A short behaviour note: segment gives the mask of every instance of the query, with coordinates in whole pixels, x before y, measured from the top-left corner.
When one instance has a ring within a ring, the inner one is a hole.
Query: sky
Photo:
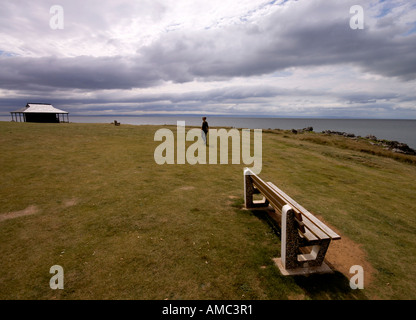
[[[0,6],[0,115],[6,115],[30,102],[49,103],[74,115],[136,115],[181,114],[274,117],[371,118],[416,119],[416,1],[400,0],[278,0],[274,1],[252,0],[89,0],[53,1],[41,0],[2,0]],[[351,28],[351,22],[358,24],[361,20],[363,29]],[[351,10],[354,5],[362,7],[362,17],[359,11]],[[58,5],[62,10],[56,11],[53,5]]]

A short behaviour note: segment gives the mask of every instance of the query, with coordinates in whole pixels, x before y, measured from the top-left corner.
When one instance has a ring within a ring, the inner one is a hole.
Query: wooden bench
[[[275,220],[281,215],[280,221],[281,231],[281,258],[274,259],[282,273],[286,275],[307,274],[317,272],[329,272],[332,270],[324,263],[324,259],[331,240],[340,240],[340,236],[311,213],[295,201],[271,182],[265,182],[248,168],[244,168],[244,181],[245,207],[248,209],[271,209]],[[254,194],[261,194],[264,199],[255,201],[253,198]]]
[[[114,122],[115,127],[116,126],[120,126],[121,123],[116,121],[115,119]]]

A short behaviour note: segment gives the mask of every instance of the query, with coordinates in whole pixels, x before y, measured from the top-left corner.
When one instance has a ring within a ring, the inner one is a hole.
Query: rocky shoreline
[[[373,135],[368,135],[364,137],[358,136],[352,133],[328,130],[325,130],[321,133],[329,135],[337,135],[356,140],[361,139],[368,140],[370,144],[380,146],[387,150],[389,150],[396,153],[400,153],[408,155],[416,155],[416,150],[410,148],[407,144],[396,141],[392,141],[383,139],[379,139]],[[302,129],[292,129],[291,131],[295,134],[307,132],[313,132],[313,127],[307,127]]]

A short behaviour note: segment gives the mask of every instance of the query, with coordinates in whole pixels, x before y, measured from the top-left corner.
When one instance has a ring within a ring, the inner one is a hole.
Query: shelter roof
[[[24,107],[12,112],[19,113],[53,113],[57,114],[58,113],[63,114],[67,114],[68,112],[58,109],[54,107],[50,104],[30,103],[29,103]]]

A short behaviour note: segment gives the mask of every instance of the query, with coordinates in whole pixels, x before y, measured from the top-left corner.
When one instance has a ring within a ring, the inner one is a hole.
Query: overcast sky
[[[416,119],[416,1],[394,0],[390,1],[310,0],[265,1],[261,0],[132,0],[119,1],[97,0],[80,1],[2,0],[0,6],[0,114],[6,115],[30,102],[47,102],[74,115],[106,114],[129,115],[162,114],[213,114],[267,116],[387,118]],[[352,29],[349,21],[357,15],[349,12],[352,5],[361,5],[364,13],[364,29]],[[63,29],[52,29],[50,23],[58,21],[57,11],[49,11],[54,4],[63,8]]]

